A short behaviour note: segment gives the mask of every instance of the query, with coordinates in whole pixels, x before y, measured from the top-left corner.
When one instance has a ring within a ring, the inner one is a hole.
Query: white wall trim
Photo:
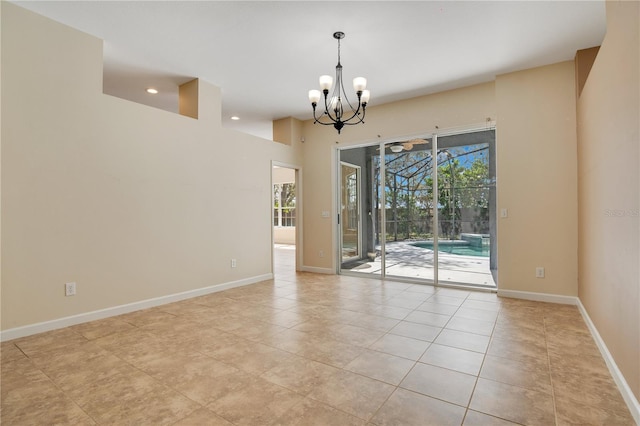
[[[0,341],[6,341],[35,334],[62,328],[87,322],[106,318],[179,301],[225,290],[237,287],[248,285],[267,280],[273,279],[273,274],[269,273],[248,278],[183,292],[112,307],[99,310],[28,325],[5,330],[0,333]]]
[[[334,275],[335,273],[334,269],[328,268],[315,267],[309,266],[304,266],[304,265],[299,269],[304,272],[309,272],[323,274],[327,274]]]
[[[579,298],[574,296],[567,296],[551,294],[498,289],[498,296],[529,300],[573,305],[577,306],[598,348],[608,368],[610,373],[620,392],[636,423],[640,426],[640,404],[628,384],[621,372],[594,324],[591,320],[585,308]]]
[[[577,305],[579,299],[575,296],[555,295],[557,294],[541,293],[511,290],[504,290],[498,289],[497,292],[498,296],[505,297],[528,300],[553,303],[573,305]]]
[[[592,335],[597,346],[605,361],[612,376],[636,423],[640,425],[640,403],[636,398],[624,377],[619,369],[607,347],[589,316],[585,308],[578,298],[577,305],[579,310],[584,320]]]

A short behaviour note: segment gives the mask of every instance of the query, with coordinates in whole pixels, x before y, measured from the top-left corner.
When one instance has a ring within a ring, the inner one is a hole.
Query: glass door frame
[[[344,225],[350,219],[344,214],[343,207],[344,193],[345,189],[344,184],[344,177],[342,171],[343,167],[349,167],[355,170],[356,178],[356,192],[357,238],[356,244],[358,256],[362,255],[362,219],[361,215],[362,191],[361,185],[362,181],[361,166],[344,161],[339,161],[339,168],[338,172],[340,185],[338,210],[339,248],[339,263],[340,265],[345,262],[344,253],[344,233],[343,231]]]
[[[380,210],[381,214],[380,223],[383,224],[380,228],[381,268],[380,278],[383,279],[387,277],[386,268],[386,239],[387,235],[386,228],[386,199],[386,161],[380,160],[380,185],[379,189],[381,196],[381,203],[382,207]],[[416,281],[420,283],[426,283],[438,286],[438,241],[439,237],[438,220],[438,210],[436,206],[434,209],[432,220],[433,228],[434,271],[432,280],[424,279],[415,279],[404,277],[396,277],[405,281]],[[432,181],[433,183],[432,190],[434,202],[437,206],[438,195],[438,178],[437,167],[432,167]],[[432,157],[437,164],[437,139],[438,135],[434,133],[421,136],[421,138],[432,140]],[[379,152],[384,153],[385,149],[386,145],[392,142],[380,142],[379,147]],[[380,157],[384,157],[383,153]],[[391,277],[397,278],[392,275]]]
[[[440,237],[439,222],[439,212],[437,207],[440,194],[438,190],[438,169],[437,165],[438,151],[438,137],[453,136],[463,134],[496,130],[495,122],[488,122],[481,126],[472,126],[431,133],[421,134],[417,137],[432,140],[431,153],[436,165],[432,170],[432,189],[434,206],[432,218],[434,262],[433,269],[433,280],[421,278],[414,278],[391,275],[386,274],[386,239],[387,235],[386,226],[386,166],[385,161],[380,161],[380,180],[378,189],[380,193],[380,221],[381,225],[378,231],[380,236],[381,266],[380,274],[370,275],[382,280],[388,277],[406,282],[432,285],[438,287],[453,287],[472,288],[482,291],[497,291],[498,284],[496,279],[496,287],[490,287],[478,286],[468,283],[449,282],[441,283],[438,278],[439,253],[438,242]],[[394,142],[399,138],[394,138],[376,143],[367,143],[335,148],[338,167],[338,182],[341,182],[340,151],[350,149],[377,146],[382,158],[384,158],[385,147]],[[340,247],[336,271],[340,274],[363,276],[361,274],[341,269],[342,247],[341,225],[338,225],[337,234]],[[341,194],[339,190],[337,200],[339,206]],[[497,203],[493,208],[497,210]]]

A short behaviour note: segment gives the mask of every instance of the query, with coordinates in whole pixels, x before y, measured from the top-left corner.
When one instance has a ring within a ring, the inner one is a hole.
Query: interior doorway
[[[273,246],[272,256],[274,276],[281,277],[294,276],[297,268],[297,249],[296,244],[298,237],[297,232],[299,211],[297,211],[299,189],[297,183],[298,169],[284,165],[272,164],[272,208]]]

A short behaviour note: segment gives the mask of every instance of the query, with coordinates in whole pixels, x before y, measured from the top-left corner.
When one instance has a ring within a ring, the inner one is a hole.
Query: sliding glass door
[[[340,160],[349,159],[351,167],[357,164],[362,176],[359,183],[359,211],[362,218],[361,239],[362,246],[357,255],[345,257],[344,247],[351,247],[352,233],[345,225],[348,213],[345,209],[348,193],[344,176],[349,176],[350,170],[341,170],[341,209],[343,221],[340,230],[343,247],[341,253],[341,270],[440,284],[459,284],[494,287],[497,268],[496,250],[495,167],[495,132],[490,130],[478,132],[444,136],[430,135],[426,137],[400,140],[377,145],[340,150]]]
[[[438,225],[439,229],[438,248],[438,277],[440,283],[461,283],[480,286],[495,286],[494,275],[497,268],[496,256],[495,187],[494,145],[492,137],[488,139],[482,132],[442,137],[438,138],[437,161],[438,189]]]
[[[434,252],[421,247],[416,243],[433,240],[433,210],[434,204],[432,175],[433,169],[432,140],[416,138],[408,141],[385,144],[384,156],[378,158],[380,162],[384,161],[384,181],[379,183],[384,189],[384,215],[384,232],[385,276],[390,276],[424,280],[431,283],[434,279]]]

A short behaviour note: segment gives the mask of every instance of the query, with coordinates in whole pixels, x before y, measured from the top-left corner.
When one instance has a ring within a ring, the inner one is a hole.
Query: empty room
[[[263,1],[129,2],[1,1],[1,20],[0,423],[10,425],[60,424],[65,425],[639,425],[640,417],[640,1],[593,1],[365,1],[351,2]]]

